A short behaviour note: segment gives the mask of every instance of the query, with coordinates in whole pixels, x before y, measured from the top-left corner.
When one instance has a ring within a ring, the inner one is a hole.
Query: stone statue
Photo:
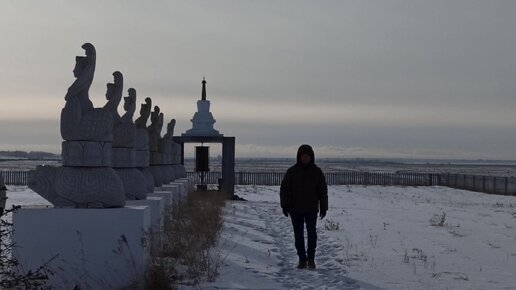
[[[136,131],[135,145],[136,153],[136,165],[138,169],[144,176],[146,180],[146,184],[147,192],[153,192],[155,184],[154,178],[152,174],[149,169],[150,154],[149,149],[149,133],[146,124],[151,114],[152,102],[151,98],[146,98],[144,104],[141,104],[140,117],[135,121]]]
[[[167,125],[167,132],[160,141],[159,152],[161,153],[162,169],[163,175],[164,177],[163,182],[169,182],[173,181],[176,177],[176,175],[173,164],[173,148],[175,144],[173,140],[174,128],[176,123],[176,119],[172,119]]]
[[[90,101],[88,92],[94,77],[96,54],[94,46],[86,42],[82,47],[85,51],[86,57],[80,56],[76,57],[76,64],[73,72],[76,79],[74,83],[70,86],[65,97],[66,103],[61,113],[61,134],[63,139],[68,141],[77,140],[104,141],[112,141],[112,135],[113,117],[108,110],[101,108],[93,108],[92,102]]]
[[[161,138],[160,132],[162,128],[163,123],[163,115],[160,111],[159,107],[155,105],[154,110],[151,114],[151,124],[147,128],[149,136],[149,152],[150,150],[149,169],[154,177],[155,187],[161,187],[163,183],[163,177],[160,166],[162,163],[162,156],[159,150],[159,146]]]
[[[86,56],[77,56],[74,72],[75,82],[71,85],[65,97],[66,102],[61,114],[61,134],[64,140],[62,144],[62,167],[39,166],[28,174],[28,187],[30,188],[57,207],[123,207],[125,203],[123,184],[115,171],[111,167],[114,118],[112,111],[116,109],[117,98],[122,85],[123,76],[118,71],[113,74],[115,80],[113,84],[109,84],[107,93],[108,103],[105,108],[94,108],[89,98],[88,92],[94,76],[96,55],[94,46],[86,42],[82,47],[85,51]]]
[[[158,123],[159,121],[160,109],[158,106],[154,106],[154,111],[152,112],[150,117],[151,121],[151,126],[150,124],[147,128],[149,132],[156,132],[157,134]]]
[[[165,139],[172,140],[174,134],[174,130],[176,122],[175,118],[174,120],[173,118],[167,125],[167,133],[165,134],[163,138]]]
[[[157,130],[158,135],[161,139],[161,134],[164,123],[164,114],[162,113],[160,113],[158,117]]]
[[[136,106],[136,91],[133,87],[128,90],[128,96],[124,98],[124,109],[126,112],[121,118],[121,122],[124,123],[133,123],[133,118]]]
[[[113,133],[114,135],[112,153],[112,166],[120,178],[123,184],[126,200],[132,200],[137,199],[141,200],[146,198],[146,177],[137,169],[136,150],[136,140],[137,136],[135,124],[132,119],[135,111],[136,91],[133,87],[128,90],[128,97],[124,97],[124,110],[127,112],[119,119],[119,123],[115,124]],[[114,108],[115,112],[118,109]]]
[[[119,72],[115,72],[113,75],[115,80],[114,83],[108,83],[107,88],[106,97],[108,101],[104,107],[107,110],[112,114],[113,122],[113,139],[112,144],[113,148],[133,148],[135,140],[135,127],[132,121],[132,114],[134,114],[134,110],[127,115],[127,113],[124,115],[126,119],[131,119],[130,122],[122,122],[122,120],[118,113],[118,107],[122,98],[123,84],[123,75]],[[136,98],[136,92],[134,89],[130,89],[134,99]]]
[[[85,43],[82,47],[85,51],[86,56],[76,56],[76,62],[75,67],[73,73],[76,78],[73,84],[69,87],[66,95],[65,96],[65,101],[73,101],[75,100],[79,102],[83,113],[93,109],[93,105],[89,98],[88,92],[93,80],[95,70],[96,60],[96,53],[95,49],[93,45],[89,43]]]
[[[147,97],[145,100],[145,104],[141,104],[140,114],[139,118],[135,120],[135,124],[137,128],[147,129],[147,122],[151,114],[152,103],[151,99]]]
[[[147,130],[149,134],[149,147],[151,152],[157,152],[158,150],[158,144],[160,137],[161,139],[160,132],[160,109],[157,105],[156,107],[155,105],[154,110],[151,114],[151,123],[147,128]]]
[[[113,83],[107,83],[106,99],[109,101],[105,104],[104,109],[108,110],[111,114],[113,119],[113,123],[116,124],[120,123],[120,116],[117,109],[121,100],[123,87],[123,75],[119,71],[115,71],[113,74],[114,79]]]

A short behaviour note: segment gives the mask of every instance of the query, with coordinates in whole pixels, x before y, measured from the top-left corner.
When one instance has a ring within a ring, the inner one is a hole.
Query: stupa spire
[[[203,75],[202,88],[202,100],[206,100],[206,83],[207,83],[204,76]]]
[[[216,121],[210,111],[210,101],[206,99],[206,81],[203,75],[202,86],[202,99],[197,101],[197,111],[191,120],[193,125],[192,129],[186,131],[182,136],[224,136],[212,127]]]

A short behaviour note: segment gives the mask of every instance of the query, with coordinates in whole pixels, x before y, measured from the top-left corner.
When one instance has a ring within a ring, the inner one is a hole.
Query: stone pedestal
[[[162,190],[167,190],[168,186],[171,185],[176,185],[178,189],[178,195],[179,195],[181,200],[185,200],[189,191],[188,181],[179,179],[172,182],[167,185],[162,186]]]
[[[176,179],[176,182],[182,182],[186,184],[186,191],[189,192],[194,190],[194,184],[192,179],[188,178],[184,177],[186,178],[180,178]]]
[[[152,193],[154,191],[155,183],[154,178],[151,172],[150,171],[149,167],[138,167],[137,170],[139,170],[141,174],[142,173],[145,178],[145,183],[146,189],[148,193]]]
[[[103,208],[122,207],[125,205],[125,198],[122,181],[114,170],[108,167],[63,167],[37,166],[35,171],[29,171],[27,183],[30,188],[57,207]]]
[[[165,190],[160,190],[158,191],[154,191],[153,193],[149,193],[147,196],[147,199],[150,199],[152,197],[158,197],[163,199],[163,204],[165,213],[163,214],[167,214],[167,211],[169,211],[172,205],[173,201],[173,194],[171,191]]]
[[[174,169],[172,165],[162,165],[161,168],[162,168],[163,178],[164,178],[163,183],[168,183],[174,180],[175,180],[175,174]]]
[[[182,198],[179,187],[180,187],[179,185],[167,184],[168,185],[164,185],[161,189],[161,191],[164,191],[169,192],[172,200],[173,205],[174,204],[179,202],[183,199]]]
[[[163,174],[160,165],[150,165],[149,167],[149,171],[151,174],[153,178],[155,187],[161,187],[163,184]]]
[[[147,180],[141,172],[135,168],[123,168],[114,168],[123,184],[125,196],[126,200],[144,200],[147,195],[147,185],[146,187]]]
[[[151,243],[151,254],[158,254],[161,247],[163,235],[164,218],[165,208],[165,201],[163,197],[155,196],[151,196],[144,200],[135,200],[127,201],[125,205],[132,206],[146,206],[150,208],[151,216],[151,222],[150,227],[145,230],[150,239]]]
[[[187,176],[186,171],[184,165],[180,164],[174,164],[173,167],[174,167],[175,177],[178,178],[186,178]]]
[[[135,166],[143,175],[145,179],[146,190],[148,194],[149,193],[153,192],[155,184],[153,176],[149,169],[150,156],[149,149],[149,138],[147,130],[140,128],[136,128],[135,135],[136,133],[135,142]]]
[[[123,184],[125,196],[126,200],[141,200],[146,198],[147,190],[147,185],[146,187],[147,179],[140,171],[136,169],[136,150],[132,148],[117,147],[112,149],[112,166],[119,176]],[[127,126],[120,125],[119,127],[126,128]],[[120,133],[120,138],[124,137],[124,135]],[[132,137],[134,138],[134,133]]]
[[[147,206],[127,206],[123,208],[105,209],[45,208],[24,208],[15,212],[13,216],[13,241],[16,245],[14,253],[25,270],[36,268],[55,256],[57,257],[48,265],[55,273],[48,281],[49,285],[56,289],[73,289],[77,286],[81,289],[119,289],[127,286],[136,281],[142,281],[150,258],[150,253],[145,230],[151,226],[151,209]]]

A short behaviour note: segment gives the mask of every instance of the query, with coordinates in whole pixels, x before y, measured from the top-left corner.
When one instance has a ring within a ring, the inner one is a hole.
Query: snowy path
[[[219,243],[222,255],[227,256],[221,269],[221,273],[216,282],[203,284],[201,289],[344,289],[380,289],[346,277],[346,268],[343,260],[338,258],[339,252],[343,252],[343,245],[336,239],[327,237],[324,231],[320,230],[322,224],[318,223],[318,249],[316,254],[317,270],[296,269],[298,259],[295,251],[293,233],[290,218],[284,217],[276,202],[262,201],[250,201],[240,202],[236,201],[229,204],[225,210],[225,228]]]

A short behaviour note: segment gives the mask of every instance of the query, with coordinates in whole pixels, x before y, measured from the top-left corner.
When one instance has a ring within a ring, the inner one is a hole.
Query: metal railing
[[[325,174],[328,185],[370,185],[393,186],[432,186],[437,185],[460,189],[503,195],[516,195],[516,177],[510,177],[454,174],[443,173],[439,174],[419,173],[403,173],[371,172],[341,171],[339,172],[326,172]],[[285,172],[235,172],[235,185],[266,185],[275,186],[280,185]],[[0,170],[6,185],[27,185],[27,170]],[[205,179],[207,184],[218,184],[219,179],[223,177],[221,172],[207,172]],[[199,182],[199,175],[195,172],[187,172],[187,176],[193,179],[195,184]]]
[[[436,183],[439,179],[438,174],[414,173],[396,173],[374,172],[360,172],[345,171],[341,172],[326,172],[325,174],[328,185],[343,185],[348,184],[371,185],[394,185],[417,186],[426,186],[437,185]],[[280,185],[285,172],[235,172],[235,185]],[[221,172],[208,172],[205,178],[207,184],[217,184],[220,177],[221,179]],[[194,182],[199,182],[198,174],[194,172],[188,172],[187,176],[194,179]]]
[[[5,184],[8,185],[26,185],[27,183],[27,174],[29,170],[0,170],[0,172],[2,175],[4,179]]]

